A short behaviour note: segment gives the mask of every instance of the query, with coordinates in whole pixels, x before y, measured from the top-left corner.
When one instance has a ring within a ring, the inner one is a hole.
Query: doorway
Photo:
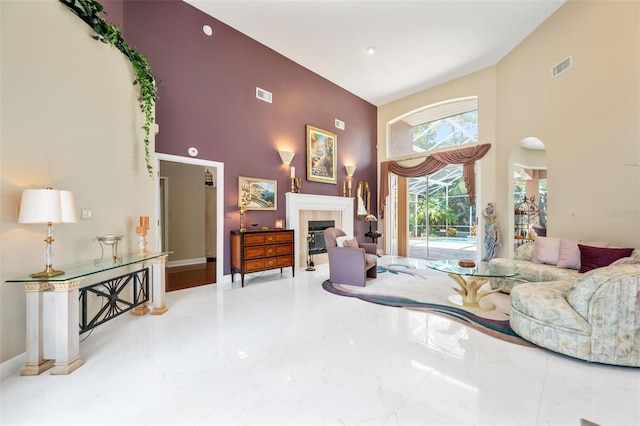
[[[174,252],[169,258],[167,265],[167,291],[171,291],[214,282],[221,282],[223,275],[224,242],[223,229],[224,164],[219,162],[157,153],[156,170],[172,170],[172,176],[160,176],[158,181],[157,206],[157,215],[159,219],[157,224],[158,246],[160,250]],[[195,221],[201,225],[202,231],[191,237],[192,226],[171,230],[174,219],[188,222],[190,216],[200,218]],[[171,194],[172,186],[183,187],[172,198]],[[185,188],[193,187],[192,195],[185,198]],[[206,235],[210,235],[213,230],[214,240],[207,243]],[[211,214],[212,208],[215,213]]]
[[[513,150],[510,158],[509,171],[511,178],[509,182],[509,201],[513,208],[513,215],[509,215],[509,232],[507,237],[509,252],[512,252],[523,244],[534,241],[537,236],[543,237],[547,234],[547,162],[545,145],[539,138],[529,137],[522,140]]]
[[[463,177],[461,165],[452,165],[425,177],[415,178],[408,178],[409,256],[430,259],[476,259],[476,213],[475,205],[470,204]]]

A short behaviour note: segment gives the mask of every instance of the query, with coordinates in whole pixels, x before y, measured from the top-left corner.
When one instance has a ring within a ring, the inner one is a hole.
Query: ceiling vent
[[[344,130],[345,128],[345,122],[338,119],[335,119],[335,127],[339,129]]]
[[[551,71],[551,75],[552,79],[572,67],[572,57],[570,56],[568,57],[558,64],[552,67]]]
[[[256,87],[256,97],[259,99],[269,103],[272,103],[272,93],[263,89]]]

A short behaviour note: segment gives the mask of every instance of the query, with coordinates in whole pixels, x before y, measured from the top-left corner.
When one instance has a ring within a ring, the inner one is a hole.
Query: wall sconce
[[[295,153],[288,151],[281,150],[279,153],[281,159],[284,165],[290,165],[291,162],[295,155]]]
[[[53,236],[53,223],[75,223],[77,219],[73,194],[69,191],[53,190],[52,188],[45,189],[25,189],[22,194],[18,223],[43,223],[47,224],[47,238],[44,240],[46,244],[44,253],[45,269],[44,271],[29,275],[34,278],[46,278],[64,274],[64,271],[57,271],[52,266],[52,262],[53,252],[52,248]]]
[[[301,189],[302,178],[296,178],[295,171],[295,167],[291,166],[290,169],[291,191],[293,193],[299,193]],[[284,165],[290,165],[291,162],[295,155],[295,153],[288,151],[280,150],[279,154]]]
[[[350,178],[352,178],[354,173],[356,169],[356,166],[352,165],[346,165],[345,168],[347,175]]]
[[[352,187],[352,178],[354,173],[356,169],[356,166],[352,165],[346,165],[345,168],[347,175],[347,180],[343,182],[343,194],[341,194],[345,197],[351,197]]]

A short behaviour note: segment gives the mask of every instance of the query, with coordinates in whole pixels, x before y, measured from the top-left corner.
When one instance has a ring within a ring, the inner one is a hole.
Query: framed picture
[[[285,228],[285,220],[282,218],[276,218],[274,221],[274,229],[276,229],[281,230]]]
[[[277,181],[269,179],[256,178],[239,176],[238,189],[239,192],[238,197],[239,208],[244,205],[246,210],[277,210]]]
[[[324,183],[337,184],[337,138],[336,134],[308,125],[307,124],[306,129],[307,172],[307,180]]]

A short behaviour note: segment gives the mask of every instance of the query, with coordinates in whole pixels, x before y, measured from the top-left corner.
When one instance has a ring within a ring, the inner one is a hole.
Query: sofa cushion
[[[581,253],[581,261],[580,272],[582,273],[609,265],[620,258],[629,257],[633,251],[633,248],[607,248],[588,246],[580,244],[578,246]]]
[[[373,254],[366,253],[365,256],[365,268],[368,269],[373,266],[377,264],[377,256]]]
[[[530,318],[534,318],[555,328],[562,330],[571,330],[583,333],[590,333],[590,324],[570,306],[567,300],[567,295],[574,282],[570,281],[550,281],[548,282],[532,283],[519,285],[512,290],[511,295],[511,300],[512,308]]]
[[[610,266],[620,265],[625,264],[640,264],[640,258],[634,257],[628,256],[630,257],[624,257],[617,260],[610,264]]]
[[[502,292],[509,293],[514,287],[526,282],[567,281],[575,281],[580,275],[577,270],[560,268],[556,266],[543,264],[537,264],[530,261],[513,259],[495,258],[489,262],[490,267],[509,268],[513,268],[519,274],[515,276],[507,278],[492,278],[490,281],[492,289],[501,289]]]
[[[519,260],[523,260],[532,261],[534,256],[534,242],[529,242],[524,244],[523,244],[516,249],[514,253],[514,259]]]
[[[556,265],[559,256],[560,248],[560,238],[544,237],[537,237],[534,243],[534,256],[533,261],[534,263]]]
[[[351,238],[353,239],[348,239],[344,241],[344,247],[359,248],[358,242],[356,238]]]
[[[574,282],[567,295],[568,303],[581,315],[586,318],[589,314],[590,304],[595,292],[604,284],[608,282],[614,282],[626,276],[640,275],[640,266],[634,265],[619,265],[599,268],[590,271],[582,275],[579,279]]]
[[[560,243],[560,251],[558,261],[555,265],[562,268],[574,269],[579,270],[581,265],[581,254],[578,245],[581,241],[577,239],[567,239],[561,238]],[[609,247],[609,242],[584,242],[583,245],[598,247]]]
[[[349,240],[354,238],[349,236],[343,235],[345,236],[340,236],[336,238],[336,247],[345,247],[345,241]]]
[[[556,266],[563,268],[572,269],[576,269],[576,270],[580,268],[580,251],[578,247],[579,239],[569,239],[561,238],[560,243],[560,250],[558,260]]]

